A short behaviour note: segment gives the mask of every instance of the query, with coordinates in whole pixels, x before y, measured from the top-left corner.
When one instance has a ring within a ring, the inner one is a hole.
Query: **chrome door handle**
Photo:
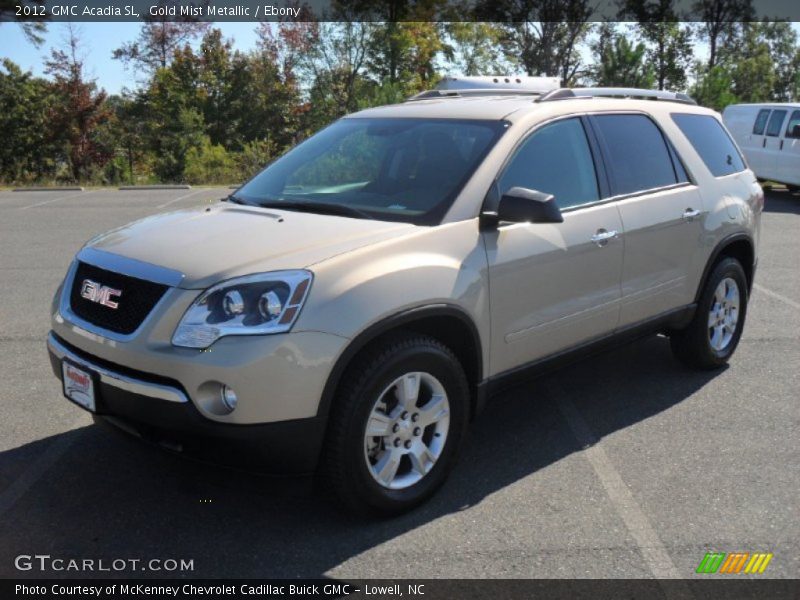
[[[701,211],[690,208],[687,208],[682,215],[685,220],[691,220],[696,217],[699,216]]]
[[[591,238],[592,242],[599,246],[603,246],[607,244],[609,240],[614,239],[618,237],[618,233],[616,230],[608,231],[604,229],[600,229]]]

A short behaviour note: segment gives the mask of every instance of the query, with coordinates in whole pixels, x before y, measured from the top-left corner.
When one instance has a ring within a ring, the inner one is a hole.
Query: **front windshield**
[[[389,119],[345,118],[333,124],[290,151],[256,176],[235,193],[235,199],[254,204],[292,208],[314,212],[333,212],[337,214],[428,225],[438,223],[472,173],[505,129],[505,122],[444,119]]]

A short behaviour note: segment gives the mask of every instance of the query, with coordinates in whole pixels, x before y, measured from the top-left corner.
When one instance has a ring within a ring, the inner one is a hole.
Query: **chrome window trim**
[[[48,334],[47,343],[48,348],[56,358],[62,361],[66,359],[97,374],[102,383],[121,390],[148,397],[171,402],[188,403],[189,399],[183,391],[177,388],[165,385],[148,382],[114,372],[78,356],[58,341],[52,332]]]
[[[648,189],[609,197],[593,203],[581,205],[569,208],[563,209],[561,213],[567,213],[608,203],[622,201],[636,198],[647,195],[689,187],[697,187],[696,184],[689,182],[681,182],[674,184]]]

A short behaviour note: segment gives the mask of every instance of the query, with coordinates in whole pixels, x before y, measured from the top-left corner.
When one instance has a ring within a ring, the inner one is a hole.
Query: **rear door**
[[[793,110],[790,116],[778,153],[776,160],[776,168],[775,179],[782,183],[793,185],[800,185],[800,110]]]
[[[598,135],[608,167],[612,194],[616,197],[625,235],[625,253],[622,275],[622,300],[620,316],[620,327],[633,324],[662,314],[689,303],[695,291],[687,285],[688,274],[700,244],[703,210],[702,199],[696,186],[691,183],[680,161],[659,127],[647,114],[597,114],[590,119]]]
[[[613,331],[618,323],[623,248],[621,220],[615,204],[608,200],[607,183],[597,165],[599,150],[587,134],[586,121],[578,116],[553,121],[537,128],[520,145],[497,179],[497,191],[501,195],[513,187],[523,187],[553,194],[563,214],[564,222],[549,224],[523,223],[507,224],[483,233],[489,266],[492,354],[491,372],[500,373]]]

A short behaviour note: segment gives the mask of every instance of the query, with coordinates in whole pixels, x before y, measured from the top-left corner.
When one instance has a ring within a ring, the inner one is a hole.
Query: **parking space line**
[[[65,435],[72,431],[89,424],[84,414],[44,450],[40,456],[34,460],[32,465],[27,469],[0,494],[0,518],[4,515],[33,485],[43,477],[46,473],[61,457],[67,451],[80,435],[80,431],[73,435]]]
[[[181,200],[183,200],[196,195],[211,190],[205,189],[201,189],[203,190],[198,190],[193,192],[174,199],[167,202],[156,207],[158,209],[164,208],[168,206]]]
[[[97,190],[86,192],[81,192],[67,196],[64,196],[40,202],[31,205],[20,207],[20,210],[25,210],[36,207],[49,204],[63,200],[73,198],[79,196],[83,196],[91,194],[96,192]]]
[[[800,303],[790,299],[759,284],[754,284],[754,288],[761,292],[765,294],[781,301],[796,309],[800,309]]]
[[[583,449],[583,452],[610,498],[612,504],[634,539],[649,569],[656,579],[680,579],[680,575],[666,549],[646,516],[602,447],[597,444],[597,439],[586,422],[558,382],[551,378],[548,382],[548,389],[574,436]]]

